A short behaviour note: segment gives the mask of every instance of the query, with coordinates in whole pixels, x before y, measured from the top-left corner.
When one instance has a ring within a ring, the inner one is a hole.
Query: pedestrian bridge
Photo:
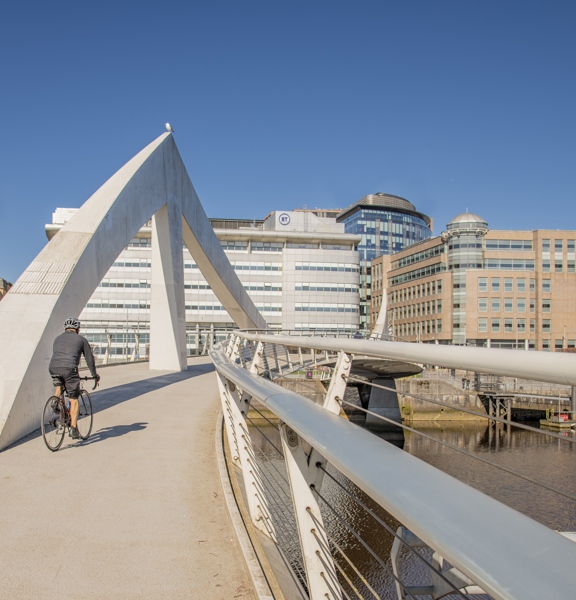
[[[572,541],[444,474],[347,420],[345,413],[347,385],[353,383],[353,358],[401,357],[403,351],[428,352],[423,346],[403,343],[236,332],[226,344],[213,346],[210,357],[189,358],[187,369],[180,372],[150,372],[146,363],[102,367],[102,385],[93,395],[95,416],[92,435],[82,443],[68,439],[60,451],[50,454],[37,430],[0,453],[2,560],[0,564],[0,588],[5,598],[189,598],[310,599],[443,597],[515,599],[569,598],[576,582],[573,568],[576,547]],[[360,512],[393,543],[378,545],[355,516]],[[366,411],[396,427],[408,428],[378,402]],[[499,370],[510,368],[505,359],[507,351],[495,351]],[[359,554],[368,555],[373,564],[363,573],[360,566]],[[459,349],[454,364],[467,360],[468,349]],[[318,379],[302,381],[303,373],[324,374]],[[262,439],[272,446],[276,455],[263,452]]]
[[[0,332],[10,342],[0,346],[0,598],[216,598],[301,599],[490,597],[504,600],[573,598],[576,588],[576,547],[571,540],[456,480],[347,420],[344,408],[351,405],[367,414],[366,422],[407,430],[397,403],[394,376],[428,365],[576,386],[576,357],[554,353],[454,347],[374,340],[303,337],[270,332],[232,268],[202,209],[171,135],[165,134],[146,147],[97,191],[47,245],[3,299],[0,308]],[[95,426],[88,441],[68,444],[55,454],[48,453],[37,430],[41,408],[52,389],[47,372],[53,341],[65,318],[79,313],[119,253],[152,216],[150,363],[103,368],[102,387],[94,394]],[[241,330],[211,349],[209,358],[186,359],[182,243],[187,246],[215,294]],[[529,478],[451,444],[450,449],[524,479],[576,504],[576,492]],[[547,432],[548,438],[559,444],[575,444],[574,435]],[[362,387],[360,403],[354,404],[345,393],[355,385]],[[511,424],[496,414],[484,414],[490,422]],[[369,532],[377,532],[374,544],[366,542]],[[369,557],[359,569],[358,555]],[[416,565],[409,577],[405,565]]]

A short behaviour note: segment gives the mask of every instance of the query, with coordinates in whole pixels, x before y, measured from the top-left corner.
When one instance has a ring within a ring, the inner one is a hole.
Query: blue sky
[[[3,138],[0,148],[0,275],[13,283],[46,243],[44,227],[56,207],[79,207],[97,188],[136,153],[163,132],[166,120],[174,126],[176,142],[205,209],[210,217],[262,218],[270,211],[303,207],[346,207],[368,193],[385,192],[403,196],[433,218],[437,234],[451,218],[467,209],[484,217],[493,229],[576,229],[574,216],[576,3],[565,1],[496,0],[297,1],[127,2],[11,1],[0,8],[1,107]]]

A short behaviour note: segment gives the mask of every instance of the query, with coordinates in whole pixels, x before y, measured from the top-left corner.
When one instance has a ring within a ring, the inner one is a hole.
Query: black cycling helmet
[[[80,326],[80,321],[76,318],[69,318],[65,320],[64,324],[64,328],[67,329],[73,329],[77,331],[79,330]]]

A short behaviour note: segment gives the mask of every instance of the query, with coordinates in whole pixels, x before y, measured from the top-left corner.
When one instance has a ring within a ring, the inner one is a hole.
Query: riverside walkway
[[[0,597],[14,599],[163,599],[198,598],[255,600],[251,581],[230,520],[223,494],[215,449],[216,430],[220,405],[213,365],[208,357],[190,359],[187,371],[176,373],[149,370],[147,363],[101,368],[102,384],[92,395],[95,413],[92,434],[86,442],[76,442],[67,437],[60,451],[51,454],[38,431],[0,453]]]

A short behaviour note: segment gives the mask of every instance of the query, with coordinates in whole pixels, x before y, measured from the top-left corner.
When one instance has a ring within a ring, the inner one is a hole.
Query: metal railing
[[[232,461],[242,473],[247,504],[254,527],[280,545],[303,589],[313,600],[328,598],[384,598],[391,585],[398,598],[487,596],[499,599],[570,597],[576,587],[576,577],[573,568],[576,546],[561,535],[447,475],[340,416],[343,406],[351,405],[402,429],[423,435],[400,422],[351,403],[346,387],[358,379],[351,372],[354,356],[406,361],[473,370],[476,363],[483,372],[536,379],[566,385],[576,385],[576,357],[563,354],[560,368],[552,359],[560,358],[547,353],[423,345],[395,342],[237,331],[226,344],[215,345],[209,353],[216,367]],[[388,556],[351,523],[341,503],[335,502],[336,494],[345,495],[391,543]],[[407,560],[417,563],[425,581],[408,581],[401,566]],[[366,573],[353,560],[359,547],[373,563]],[[576,496],[517,473],[511,473],[575,501]],[[439,442],[509,473],[509,469],[444,442]],[[547,432],[548,437],[574,443],[576,439]],[[495,415],[484,415],[491,422],[511,424]],[[307,380],[308,373],[329,375]],[[364,379],[362,384],[387,388]],[[266,444],[271,453],[262,453],[261,444]],[[428,402],[443,403],[428,397]]]

